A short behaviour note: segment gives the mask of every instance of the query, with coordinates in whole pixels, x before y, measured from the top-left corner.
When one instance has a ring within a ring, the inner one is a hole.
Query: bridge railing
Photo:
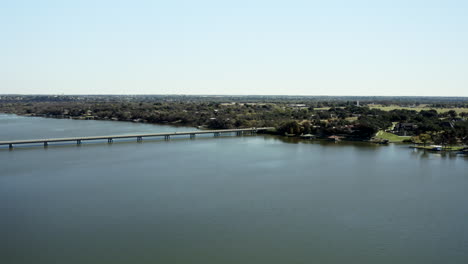
[[[272,129],[272,127],[262,127],[258,128],[254,127],[253,128],[233,129],[208,130],[188,131],[181,132],[161,133],[134,134],[120,135],[92,136],[80,137],[58,138],[38,139],[18,140],[0,141],[0,145],[9,145],[10,148],[17,144],[27,144],[42,143],[46,146],[52,142],[66,142],[75,141],[78,145],[82,143],[82,141],[97,140],[106,140],[107,138],[108,143],[112,143],[114,139],[136,138],[137,142],[141,142],[145,137],[163,137],[168,140],[171,136],[188,135],[193,138],[198,134],[212,134],[216,137],[224,133],[231,133],[236,132],[236,135],[241,135],[245,132],[255,133],[258,131],[262,131]]]

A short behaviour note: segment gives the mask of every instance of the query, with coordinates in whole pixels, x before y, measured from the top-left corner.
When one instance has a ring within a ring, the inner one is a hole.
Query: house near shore
[[[397,124],[396,124],[393,130],[393,134],[394,133],[401,136],[406,136],[409,134],[413,134],[413,133],[418,127],[416,124],[412,123],[399,123]]]

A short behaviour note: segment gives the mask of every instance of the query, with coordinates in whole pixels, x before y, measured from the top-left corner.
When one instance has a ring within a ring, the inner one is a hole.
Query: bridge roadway
[[[141,142],[144,137],[164,137],[167,141],[171,136],[188,135],[193,138],[198,134],[214,134],[215,137],[220,135],[222,133],[231,133],[236,132],[236,135],[241,135],[245,133],[250,133],[254,134],[258,131],[262,131],[267,130],[273,127],[261,127],[259,128],[231,129],[209,130],[192,131],[184,132],[161,133],[147,134],[137,134],[117,135],[99,136],[77,137],[61,138],[39,139],[22,140],[0,141],[0,145],[7,145],[12,149],[14,145],[23,144],[29,144],[42,143],[46,146],[52,142],[66,142],[75,141],[78,145],[82,143],[82,141],[97,140],[103,140],[107,139],[108,143],[112,143],[114,139],[136,138],[137,142]]]

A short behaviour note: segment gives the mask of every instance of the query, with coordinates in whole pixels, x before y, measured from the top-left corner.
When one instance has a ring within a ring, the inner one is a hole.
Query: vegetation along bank
[[[434,144],[440,145],[442,149],[461,149],[468,144],[468,98],[418,97],[322,97],[280,96],[117,96],[38,96],[6,95],[0,97],[0,112],[43,117],[124,121],[191,126],[213,129],[256,127],[276,127],[271,133],[293,137],[316,138],[324,138],[332,140],[347,140],[370,141],[379,143],[396,142],[412,142],[423,148],[430,148]]]

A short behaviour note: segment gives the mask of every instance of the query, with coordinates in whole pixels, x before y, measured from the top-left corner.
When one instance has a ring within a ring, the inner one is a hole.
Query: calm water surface
[[[6,148],[0,149],[0,263],[252,263],[468,263],[468,158],[455,155],[444,155],[412,150],[403,145],[378,146],[361,143],[290,142],[271,136],[250,137],[200,137],[194,140],[184,139],[132,142],[85,144],[79,147],[72,144],[44,147],[23,147],[10,151]],[[0,115],[0,140],[16,139],[194,130],[187,128],[116,122],[63,120]]]

